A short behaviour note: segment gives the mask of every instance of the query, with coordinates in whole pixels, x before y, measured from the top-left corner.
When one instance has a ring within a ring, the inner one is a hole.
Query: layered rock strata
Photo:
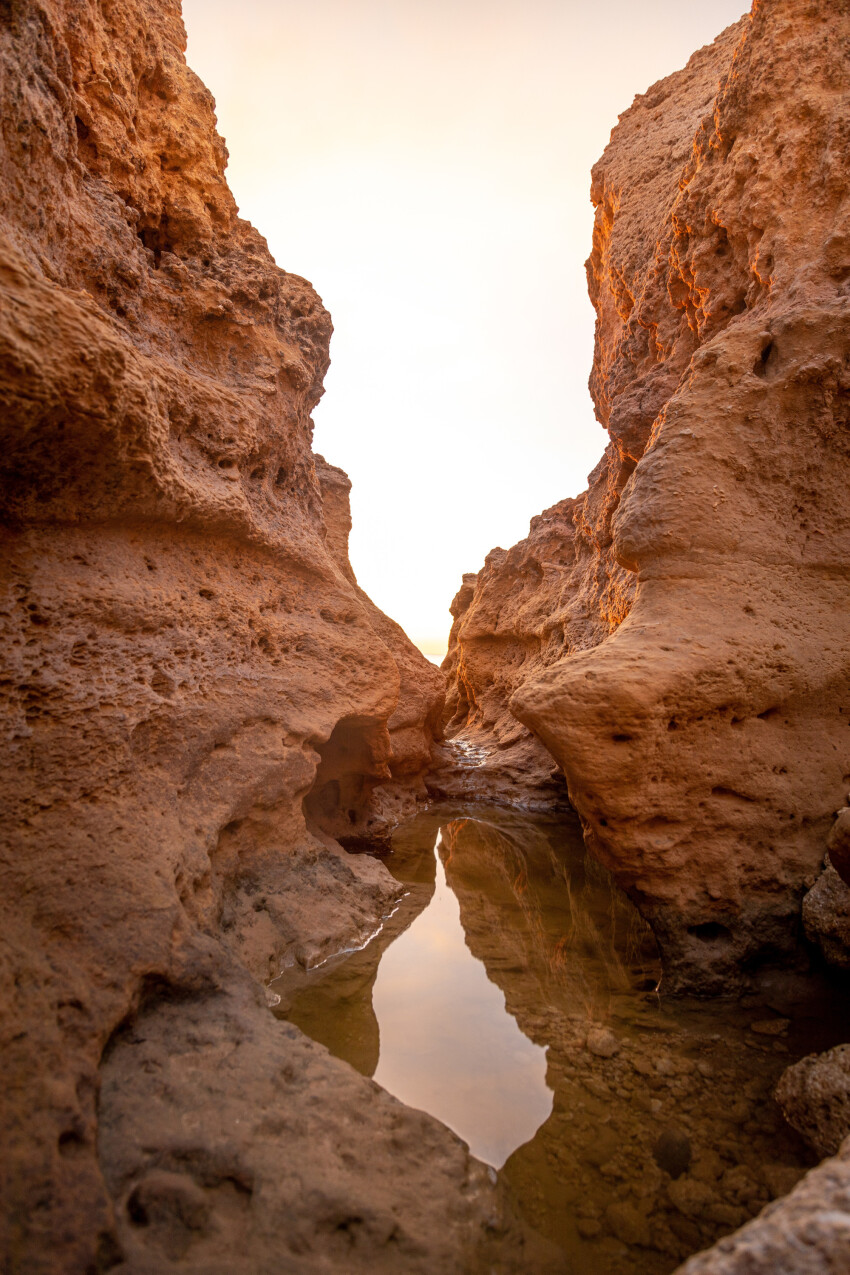
[[[0,1265],[7,1272],[204,1271],[475,1269],[497,1243],[518,1252],[489,1175],[441,1125],[406,1109],[269,1015],[261,982],[288,960],[310,963],[373,932],[399,891],[377,860],[347,855],[334,838],[378,833],[417,796],[441,712],[443,679],[354,585],[340,533],[342,477],[313,460],[311,416],[327,365],[331,322],[309,283],[276,267],[261,236],[240,218],[223,176],[227,152],[216,133],[212,98],[184,63],[185,37],[177,0],[13,0],[0,6],[0,291],[0,352],[5,766],[0,939],[3,1189]]]
[[[678,73],[656,84],[623,115],[592,177],[596,220],[588,276],[598,321],[590,391],[611,441],[586,493],[547,512],[520,546],[492,555],[464,604],[450,656],[457,724],[484,721],[497,737],[508,730],[509,714],[533,733],[560,766],[592,847],[650,918],[664,953],[669,985],[730,991],[751,962],[793,953],[800,935],[800,898],[818,874],[830,829],[850,782],[850,611],[848,605],[850,442],[846,57],[850,10],[823,0],[765,0]]]

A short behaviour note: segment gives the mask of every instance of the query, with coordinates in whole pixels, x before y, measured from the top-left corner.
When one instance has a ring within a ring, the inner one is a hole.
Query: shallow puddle
[[[385,953],[378,970],[372,994],[373,1009],[379,1025],[380,1049],[374,1080],[405,1103],[432,1113],[465,1139],[475,1155],[499,1169],[515,1148],[530,1139],[552,1110],[552,1093],[546,1083],[546,1051],[526,1037],[506,1009],[504,994],[489,980],[484,964],[473,956],[466,944],[457,899],[446,883],[444,867],[437,857],[435,890],[426,908]]]
[[[660,1275],[751,1217],[773,1196],[785,1192],[813,1161],[784,1123],[771,1095],[778,1076],[789,1061],[849,1038],[847,1014],[827,983],[784,976],[765,980],[759,997],[733,1004],[662,1000],[653,990],[660,974],[650,933],[604,870],[586,855],[577,823],[481,806],[443,806],[418,817],[398,830],[384,861],[405,891],[398,907],[366,949],[333,959],[314,971],[288,970],[271,987],[282,998],[276,1011],[408,1104],[427,1111],[455,1130],[479,1157],[499,1169],[525,1219],[565,1253],[565,1270],[596,1275]]]

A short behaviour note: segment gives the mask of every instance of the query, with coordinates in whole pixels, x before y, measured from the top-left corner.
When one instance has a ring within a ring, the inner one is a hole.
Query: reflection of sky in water
[[[466,945],[457,898],[447,885],[443,867],[438,855],[436,889],[430,904],[383,955],[371,998],[380,1029],[380,1058],[373,1079],[405,1103],[431,1113],[458,1133],[469,1145],[472,1153],[499,1169],[513,1150],[531,1138],[552,1110],[552,1094],[546,1084],[546,1050],[529,1041],[506,1010],[504,994],[489,980],[483,964],[473,956]]]

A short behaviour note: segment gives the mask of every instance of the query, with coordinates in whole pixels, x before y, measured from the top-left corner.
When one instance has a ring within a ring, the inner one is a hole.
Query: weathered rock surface
[[[850,1148],[848,1144],[837,1157],[827,1160],[810,1172],[790,1194],[766,1207],[757,1218],[706,1252],[692,1258],[679,1268],[678,1275],[838,1275],[850,1268]]]
[[[838,812],[835,823],[830,833],[827,843],[829,858],[833,866],[846,884],[850,887],[850,807],[845,806]]]
[[[816,882],[803,898],[802,909],[803,924],[807,939],[818,946],[827,962],[837,969],[850,970],[850,890],[828,861]]]
[[[498,1204],[486,1167],[471,1159],[463,1143],[432,1118],[402,1106],[376,1085],[334,1059],[292,1025],[274,1020],[263,1006],[258,1014],[248,995],[232,995],[172,1001],[159,999],[115,1037],[103,1066],[98,1140],[107,1185],[116,1205],[118,1239],[128,1270],[208,1275],[334,1272],[489,1270],[503,1253],[521,1270],[523,1260],[518,1229]]]
[[[653,86],[621,119],[592,178],[597,227],[587,275],[598,318],[591,391],[611,441],[583,496],[550,509],[523,544],[491,556],[466,600],[449,659],[455,674],[456,722],[484,719],[497,738],[509,732],[507,709],[540,740],[562,769],[591,846],[650,917],[664,952],[669,985],[729,991],[752,960],[792,953],[800,935],[800,897],[816,878],[836,809],[845,801],[850,771],[850,611],[846,603],[850,565],[850,406],[850,239],[846,177],[848,150],[846,80],[850,9],[821,0],[766,0],[677,73]]]
[[[812,1055],[789,1067],[783,1074],[777,1088],[776,1097],[787,1121],[803,1135],[820,1157],[834,1155],[850,1132],[850,1045],[840,1045],[820,1055]]]
[[[480,573],[466,575],[450,609],[453,621],[444,668],[450,687],[445,709],[447,741],[435,753],[436,767],[427,779],[430,790],[442,796],[491,798],[527,807],[547,809],[558,803],[567,804],[565,781],[549,750],[510,712],[507,701],[533,669],[540,670],[563,652],[563,620],[574,599],[569,593],[562,598],[557,593],[557,577],[562,576],[565,558],[572,560],[573,540],[569,514],[575,502],[567,501],[533,520],[530,538],[508,551],[493,549]],[[540,587],[548,573],[549,586]]]
[[[833,1156],[809,1173],[788,1195],[768,1206],[754,1221],[681,1267],[681,1275],[820,1275],[824,1272],[842,1272],[850,1266],[850,1064],[850,1045],[840,1045],[822,1054],[807,1056],[785,1070],[776,1088],[776,1099],[787,1122],[799,1132],[819,1156]],[[845,888],[832,868],[828,870],[841,888]]]
[[[311,285],[275,266],[260,235],[236,215],[210,96],[186,66],[178,0],[13,0],[0,5],[0,343],[4,751],[0,976],[3,1162],[0,1267],[10,1272],[281,1270],[367,1269],[471,1270],[503,1226],[491,1181],[447,1130],[396,1103],[270,1016],[258,983],[288,960],[309,963],[372,931],[399,888],[376,860],[348,855],[329,834],[373,835],[415,798],[441,713],[442,678],[355,586],[340,533],[344,481],[313,462],[310,419],[327,365],[331,323]]]

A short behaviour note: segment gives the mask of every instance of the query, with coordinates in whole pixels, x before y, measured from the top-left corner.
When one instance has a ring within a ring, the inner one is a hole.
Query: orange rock
[[[372,933],[400,889],[375,858],[347,855],[331,834],[374,836],[416,800],[442,714],[443,678],[356,586],[344,552],[343,476],[312,457],[310,414],[321,394],[332,324],[311,284],[275,266],[262,237],[236,214],[210,95],[188,68],[178,0],[18,0],[0,5],[0,343],[4,749],[0,984],[3,1158],[0,1265],[5,1272],[79,1272],[113,1267],[245,1271],[330,1265],[357,1240],[359,1269],[392,1269],[412,1251],[427,1269],[459,1269],[464,1254],[518,1238],[486,1171],[442,1125],[397,1103],[269,1014],[261,982],[288,960],[310,963]]]
[[[849,12],[826,1],[772,0],[728,30],[677,74],[656,84],[623,115],[592,180],[597,222],[588,273],[598,321],[591,389],[611,441],[585,495],[555,508],[563,528],[543,555],[533,553],[538,532],[485,568],[456,631],[457,703],[480,702],[484,651],[490,650],[490,682],[513,692],[488,718],[501,721],[505,707],[543,743],[562,769],[591,846],[650,917],[664,951],[669,984],[714,991],[733,987],[745,961],[793,950],[799,931],[800,897],[818,870],[835,810],[844,801],[850,774],[850,687],[848,374],[846,63]],[[521,635],[507,645],[510,668],[497,649],[500,633]],[[515,579],[516,564],[537,561],[537,574]]]

